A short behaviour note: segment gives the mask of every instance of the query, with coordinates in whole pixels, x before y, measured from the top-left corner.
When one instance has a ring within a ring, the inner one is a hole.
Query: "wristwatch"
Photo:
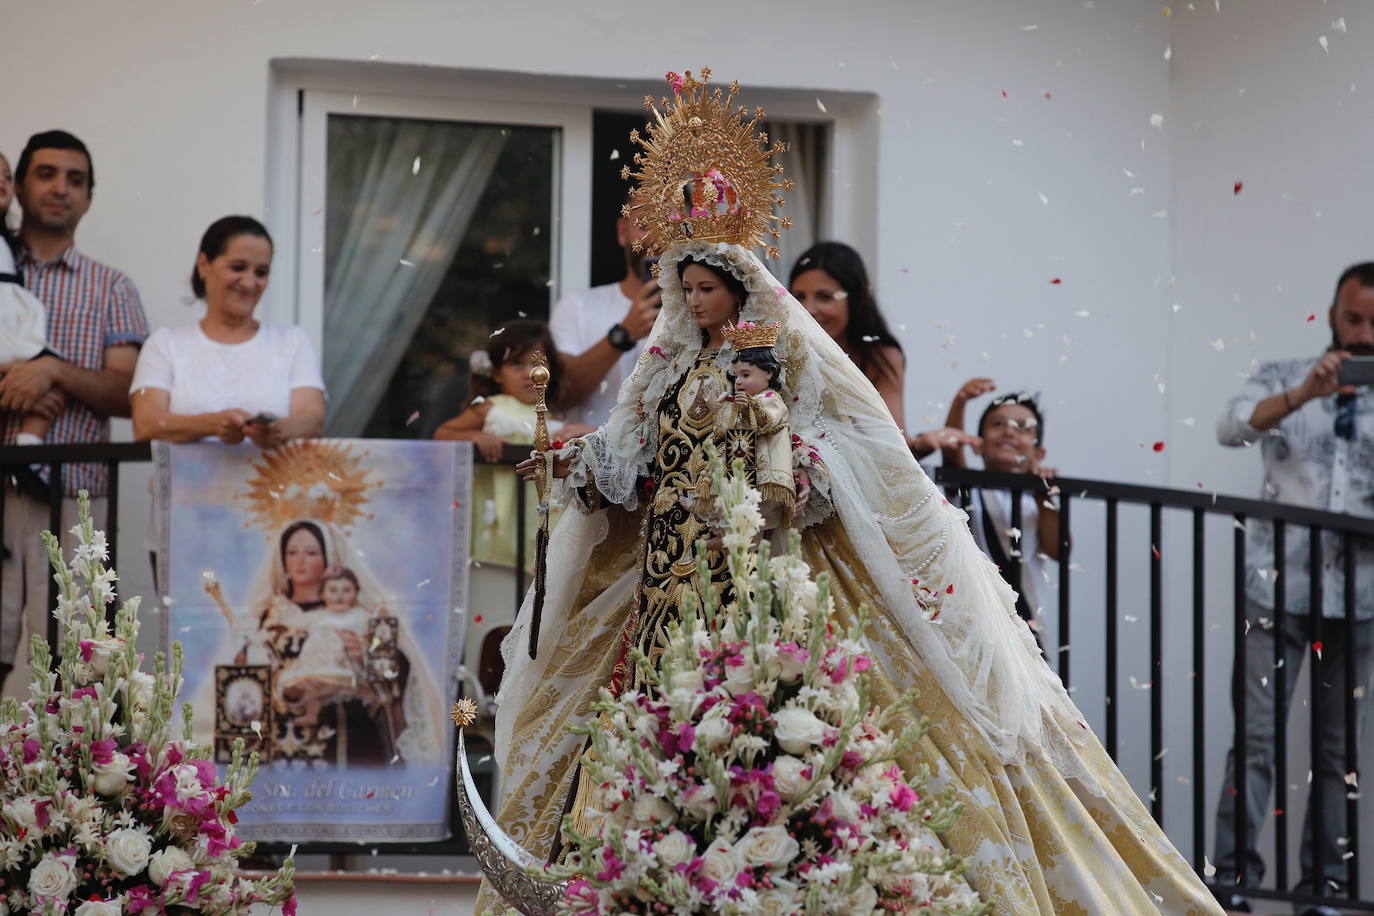
[[[609,343],[617,349],[623,352],[627,352],[635,347],[635,342],[631,337],[628,330],[622,325],[617,323],[610,328],[606,336]]]

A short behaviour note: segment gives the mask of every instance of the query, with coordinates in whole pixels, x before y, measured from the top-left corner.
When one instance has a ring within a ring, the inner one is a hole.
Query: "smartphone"
[[[249,418],[247,422],[253,424],[261,424],[266,425],[272,423],[280,419],[271,413],[261,412]]]
[[[1338,384],[1359,386],[1366,385],[1374,385],[1374,356],[1352,356],[1342,363],[1338,376]]]
[[[659,262],[660,258],[656,256],[645,258],[642,265],[642,271],[641,278],[644,283],[652,282],[656,280],[654,269]]]

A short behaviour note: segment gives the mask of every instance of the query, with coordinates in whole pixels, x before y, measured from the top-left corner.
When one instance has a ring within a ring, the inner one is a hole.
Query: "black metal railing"
[[[935,475],[953,499],[966,505],[971,488],[1011,491],[1011,528],[1020,530],[1022,493],[1044,494],[1057,487],[1060,517],[1056,646],[1045,647],[1067,689],[1073,690],[1071,658],[1096,656],[1070,637],[1100,616],[1105,649],[1101,656],[1105,687],[1104,746],[1115,760],[1121,747],[1122,665],[1119,648],[1122,595],[1121,510],[1135,506],[1148,513],[1148,577],[1149,797],[1152,814],[1163,825],[1165,809],[1165,623],[1185,629],[1191,643],[1190,702],[1192,757],[1188,775],[1177,782],[1190,784],[1192,863],[1200,875],[1208,875],[1207,824],[1217,794],[1208,795],[1207,749],[1229,738],[1234,760],[1235,830],[1237,868],[1244,868],[1251,841],[1243,814],[1246,795],[1245,659],[1247,651],[1246,524],[1260,520],[1274,525],[1275,621],[1284,620],[1287,576],[1285,551],[1288,528],[1305,528],[1309,533],[1308,569],[1323,570],[1324,533],[1339,540],[1343,565],[1343,617],[1322,619],[1322,575],[1310,576],[1309,641],[1318,648],[1327,633],[1326,659],[1344,653],[1344,767],[1352,787],[1359,784],[1359,689],[1353,655],[1356,644],[1356,545],[1374,540],[1374,519],[1202,492],[1068,478],[1045,482],[1034,476],[942,468]],[[1315,894],[1290,892],[1287,716],[1284,702],[1276,701],[1274,731],[1275,797],[1269,810],[1274,814],[1274,886],[1261,886],[1242,873],[1240,884],[1219,888],[1223,893],[1307,903],[1336,903],[1344,909],[1374,912],[1374,902],[1360,898],[1359,791],[1346,792],[1345,884],[1335,889],[1319,877]],[[1234,526],[1230,576],[1232,677],[1231,686],[1232,715],[1224,715],[1220,737],[1207,723],[1218,718],[1217,699],[1208,688],[1207,664],[1225,664],[1208,650],[1207,633],[1209,591],[1206,522],[1218,516]],[[1166,513],[1190,518],[1191,600],[1165,611],[1164,546]],[[1101,601],[1071,592],[1075,558],[1102,558],[1104,590]],[[1100,544],[1082,536],[1086,526],[1072,524],[1086,503],[1100,503],[1104,510]],[[1282,625],[1275,623],[1274,696],[1284,697],[1289,673],[1283,663]],[[1320,736],[1314,725],[1308,746],[1313,766],[1307,782],[1320,780]],[[1313,837],[1321,838],[1324,816],[1321,791],[1311,791]],[[1321,842],[1313,842],[1312,875],[1324,875]],[[1014,550],[1008,579],[1019,582],[1021,558]],[[1313,652],[1313,683],[1324,661],[1321,652]],[[1211,774],[1210,786],[1218,787],[1221,769]],[[1170,709],[1171,722],[1184,711],[1176,706]],[[1313,691],[1309,704],[1320,703],[1319,691]],[[1321,709],[1313,708],[1310,715],[1315,724]]]

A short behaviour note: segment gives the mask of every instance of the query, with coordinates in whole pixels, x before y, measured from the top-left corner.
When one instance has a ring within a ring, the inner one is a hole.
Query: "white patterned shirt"
[[[1259,431],[1248,422],[1259,402],[1300,386],[1318,359],[1307,358],[1262,363],[1250,378],[1241,394],[1232,400],[1217,423],[1218,439],[1223,446],[1240,447],[1259,445],[1264,468],[1262,500],[1363,517],[1374,517],[1374,391],[1363,386],[1354,397],[1354,429],[1351,438],[1336,436],[1337,396],[1310,400],[1267,432]],[[1274,529],[1268,521],[1247,520],[1247,598],[1265,609],[1274,609]],[[1286,612],[1301,614],[1309,612],[1309,538],[1307,526],[1289,524],[1285,529]],[[1344,559],[1339,537],[1326,532],[1322,539],[1322,579],[1323,617],[1344,618]],[[1356,541],[1356,616],[1362,620],[1374,619],[1374,542]]]

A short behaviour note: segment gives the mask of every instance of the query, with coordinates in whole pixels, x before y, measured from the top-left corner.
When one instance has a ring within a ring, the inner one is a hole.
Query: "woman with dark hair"
[[[854,248],[841,242],[828,241],[815,244],[799,257],[790,274],[788,289],[873,384],[898,426],[905,434],[904,405],[903,401],[905,361],[901,346],[890,330],[877,305],[862,258]],[[973,443],[973,437],[959,429],[945,428],[907,437],[911,449],[920,459],[932,453],[938,447],[955,447]]]
[[[262,223],[248,216],[226,216],[213,223],[204,233],[191,277],[191,290],[207,306],[203,319],[190,325],[155,331],[143,346],[130,389],[135,439],[187,441],[215,438],[232,445],[248,438],[263,449],[272,448],[291,439],[319,436],[325,415],[324,387],[318,356],[302,328],[263,323],[253,314],[268,284],[273,254],[272,239]]]

